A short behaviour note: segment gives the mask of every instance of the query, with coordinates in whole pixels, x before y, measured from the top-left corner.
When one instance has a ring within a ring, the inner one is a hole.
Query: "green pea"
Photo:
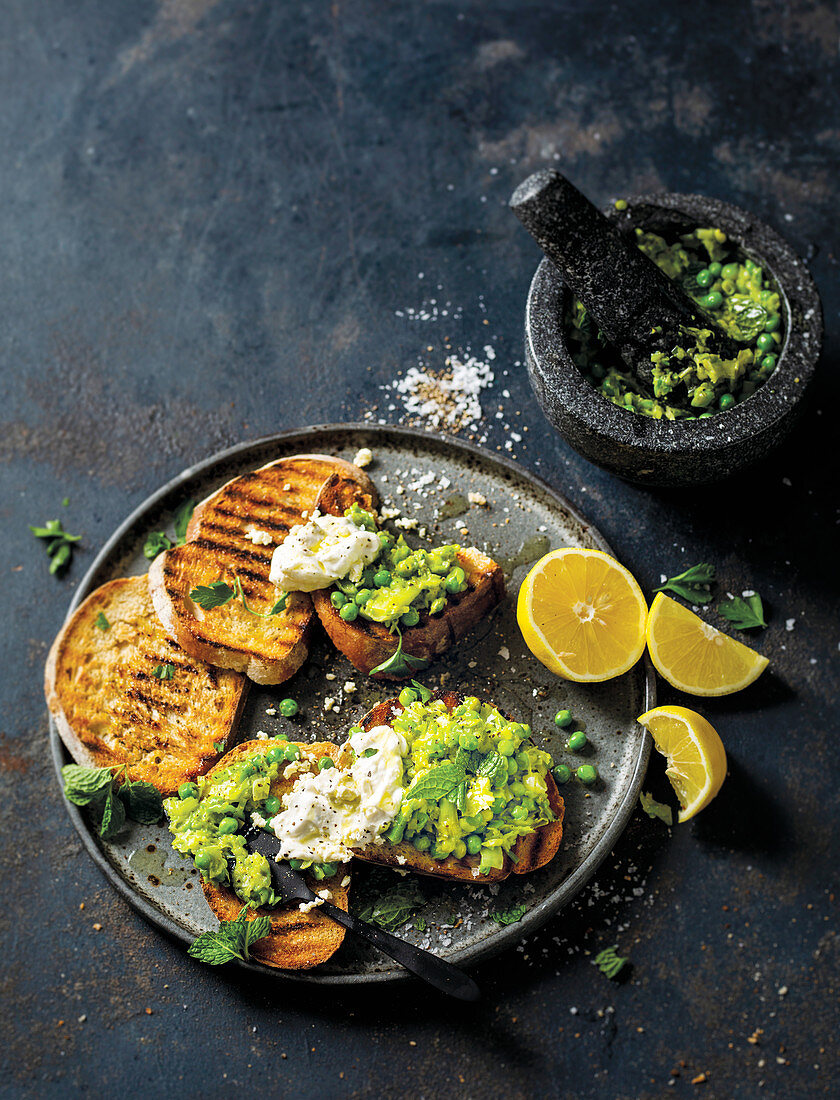
[[[409,576],[413,571],[413,564],[410,558],[411,557],[398,561],[395,568],[398,575],[405,577]]]
[[[504,739],[498,743],[498,750],[501,755],[507,757],[512,757],[516,750],[516,746],[514,740]]]
[[[769,373],[775,368],[777,360],[776,356],[772,354],[763,357],[760,364],[761,370]]]
[[[280,743],[267,752],[266,757],[270,763],[279,763],[285,760],[285,755],[287,747],[288,747],[286,743]]]
[[[708,269],[703,269],[696,274],[696,282],[698,286],[705,288],[711,285],[714,281],[714,277]]]
[[[479,738],[473,733],[466,732],[459,735],[459,747],[468,751],[474,751],[478,749],[479,745]]]
[[[759,351],[768,352],[772,350],[775,346],[775,341],[771,333],[765,332],[758,336],[756,342],[756,346]]]
[[[328,770],[334,767],[334,762],[331,757],[327,756],[321,757],[318,762],[318,767],[320,771]]]
[[[525,750],[523,750],[516,753],[515,759],[521,771],[527,771],[530,766],[530,758],[528,754]]]
[[[208,870],[211,866],[213,857],[209,852],[199,851],[196,855],[194,859],[195,866],[200,870]]]
[[[330,599],[333,606],[337,609],[339,609],[345,605],[347,601],[347,596],[343,593],[339,591],[334,591],[331,595]]]
[[[781,323],[781,316],[777,313],[772,313],[766,319],[764,327],[765,332],[771,333],[777,330]]]
[[[499,814],[503,812],[507,803],[506,799],[499,797],[493,799],[492,808],[493,815]]]
[[[296,859],[289,859],[289,865],[292,870],[299,870],[303,869],[304,860]]]
[[[279,812],[281,808],[281,800],[277,796],[271,795],[265,800],[265,809],[267,813],[273,816]]]
[[[326,878],[334,877],[338,870],[338,864],[328,862],[321,865],[322,870]]]
[[[482,837],[476,834],[471,834],[465,838],[466,850],[470,855],[475,855],[480,852],[482,844]]]
[[[391,574],[386,570],[378,570],[374,575],[373,581],[376,586],[381,588],[389,586],[391,582]]]
[[[552,770],[552,775],[557,784],[565,784],[571,779],[571,770],[566,764],[558,764]]]
[[[528,817],[528,812],[523,805],[515,806],[511,813],[511,817],[517,821],[521,821]]]
[[[179,787],[178,795],[180,799],[184,800],[191,797],[198,798],[198,790],[194,783],[186,782]]]
[[[579,752],[587,745],[588,741],[586,734],[582,731],[576,731],[571,734],[566,743],[567,750],[571,752]]]
[[[373,592],[371,589],[363,588],[354,596],[354,603],[361,608],[372,598]]]
[[[516,776],[519,772],[519,766],[514,756],[510,756],[507,760],[507,768],[508,776]]]
[[[355,602],[349,602],[340,609],[339,614],[342,619],[347,622],[353,622],[358,616],[359,612],[359,608]]]
[[[736,281],[739,273],[739,264],[735,263],[729,263],[724,266],[721,271],[721,275],[724,280]]]
[[[594,765],[588,764],[584,764],[577,768],[575,774],[578,780],[585,785],[592,785],[598,780],[598,770]]]
[[[465,582],[465,573],[462,568],[456,566],[447,576],[444,584],[445,590],[451,594],[458,594],[462,589]]]
[[[572,715],[569,709],[558,710],[554,718],[554,721],[557,726],[561,728],[566,728],[572,723]]]
[[[407,707],[417,700],[419,696],[412,688],[404,688],[399,694],[399,701],[403,707]]]
[[[465,841],[463,839],[459,839],[455,844],[452,854],[455,858],[460,859],[464,858],[467,853],[467,849]]]
[[[446,599],[443,597],[438,597],[430,604],[429,613],[432,615],[436,615],[445,610],[447,603]]]
[[[290,744],[285,753],[285,759],[290,762],[297,761],[300,757],[301,753],[297,746]]]
[[[518,799],[524,798],[527,794],[527,789],[524,784],[518,781],[515,781],[510,784],[510,791],[513,796]]]
[[[730,393],[723,393],[719,399],[718,406],[720,410],[726,410],[734,406],[735,402],[735,397]]]
[[[295,700],[291,698],[285,698],[277,705],[281,715],[285,717],[291,717],[297,714],[299,710],[299,706]]]
[[[705,308],[709,310],[716,310],[723,304],[723,295],[718,291],[714,290],[702,298],[700,304]]]
[[[426,834],[421,834],[414,838],[412,842],[416,850],[421,851],[427,851],[431,844],[431,838]]]
[[[721,274],[722,266],[719,262],[715,261],[708,265],[708,271],[712,276],[716,277]]]
[[[409,608],[400,618],[400,622],[403,626],[408,627],[416,626],[419,621],[420,616],[417,610],[413,608]]]
[[[224,818],[219,822],[218,829],[218,833],[221,835],[228,835],[236,833],[239,827],[239,822],[237,818],[230,816]]]
[[[394,539],[390,533],[382,531],[383,532],[379,532],[379,542],[383,550],[388,550],[393,545]]]

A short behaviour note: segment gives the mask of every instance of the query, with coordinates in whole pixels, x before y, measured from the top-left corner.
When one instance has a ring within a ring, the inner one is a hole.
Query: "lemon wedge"
[[[520,589],[517,604],[517,621],[528,649],[551,671],[566,679],[579,682],[603,681],[623,674],[637,662],[644,649],[647,606],[640,587],[628,570],[612,557],[600,551],[580,548],[564,548],[548,552],[532,567]]]
[[[660,706],[642,714],[637,721],[649,729],[657,749],[667,760],[666,774],[680,802],[679,823],[687,821],[706,806],[720,790],[727,772],[727,761],[724,746],[717,732],[701,714],[680,706]]]
[[[646,634],[649,653],[656,670],[673,686],[689,694],[701,696],[721,696],[739,691],[755,681],[768,665],[768,659],[713,627],[679,603],[659,592],[652,603],[647,621]]]

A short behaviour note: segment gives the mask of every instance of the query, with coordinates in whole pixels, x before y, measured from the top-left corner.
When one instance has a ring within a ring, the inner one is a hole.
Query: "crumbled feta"
[[[482,506],[487,506],[487,499],[483,494],[475,492],[468,492],[468,502],[473,505]]]
[[[361,468],[366,468],[373,462],[373,453],[369,448],[363,447],[358,450],[353,460],[353,464]]]
[[[357,692],[357,686],[355,681],[347,680],[344,685],[344,689],[345,693],[350,694]]]
[[[263,545],[267,546],[272,544],[275,540],[273,535],[269,532],[257,528],[249,524],[244,533],[246,538],[256,545]]]

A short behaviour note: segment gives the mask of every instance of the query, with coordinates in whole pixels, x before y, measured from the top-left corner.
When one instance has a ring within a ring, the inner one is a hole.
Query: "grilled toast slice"
[[[402,629],[403,652],[429,662],[444,652],[475,627],[482,618],[505,597],[505,582],[501,566],[476,548],[461,548],[455,559],[465,572],[468,586],[462,594],[450,597],[443,612],[434,616],[423,610],[418,625]],[[381,624],[372,622],[360,616],[352,622],[346,622],[332,604],[329,589],[312,592],[312,599],[319,618],[331,640],[355,667],[366,674],[390,657],[397,649],[398,637]],[[324,514],[341,515],[354,501],[367,510],[374,506],[370,498],[349,480],[339,475],[334,475],[325,482],[315,506]],[[410,670],[401,675],[387,672],[374,672],[373,679],[397,680],[412,676]]]
[[[546,777],[549,804],[556,819],[538,828],[530,835],[518,838],[513,850],[516,861],[505,855],[502,867],[479,875],[479,856],[469,856],[459,859],[451,856],[443,860],[436,860],[426,853],[420,852],[409,842],[371,844],[353,853],[361,861],[379,864],[435,878],[464,881],[474,885],[497,882],[507,878],[511,873],[524,874],[542,867],[554,857],[559,849],[563,833],[564,801],[550,773]],[[362,729],[369,730],[378,725],[389,725],[393,717],[404,709],[396,697],[377,703],[360,722]],[[463,699],[455,692],[445,692],[438,696],[451,712]]]
[[[329,959],[342,943],[345,933],[343,927],[323,915],[315,908],[305,913],[301,912],[296,902],[287,907],[260,908],[248,913],[247,920],[266,915],[271,918],[271,933],[252,945],[250,954],[267,966],[294,970],[311,968]],[[244,904],[230,888],[202,881],[203,892],[211,908],[220,921],[235,920]],[[315,892],[329,890],[329,901],[347,912],[349,895],[349,864],[341,864],[335,877],[318,881],[306,875],[308,883]],[[265,741],[253,740],[238,745],[217,764],[213,770],[225,768],[255,753],[265,751]],[[308,760],[317,771],[317,760],[325,755],[336,756],[338,751],[334,745],[325,742],[311,744],[297,743],[302,760]],[[272,783],[271,793],[280,798],[290,790],[295,777],[283,778],[282,774]]]
[[[45,673],[45,694],[61,738],[76,762],[84,766],[105,767],[128,764],[131,779],[151,782],[163,795],[172,794],[182,783],[202,774],[217,760],[234,734],[247,689],[247,680],[233,672],[220,670],[191,658],[165,633],[153,609],[146,576],[114,579],[92,593],[64,625],[50,650]],[[154,675],[157,668],[166,676],[171,667],[171,679]]]
[[[376,491],[365,473],[344,460],[322,455],[299,455],[279,460],[228,482],[197,507],[187,529],[187,542],[158,556],[148,571],[155,609],[166,630],[189,654],[219,667],[236,669],[260,684],[277,684],[291,677],[307,659],[313,612],[311,598],[303,592],[290,594],[285,610],[267,619],[248,612],[239,598],[205,612],[188,597],[191,589],[238,577],[248,606],[265,615],[277,601],[277,592],[268,578],[274,546],[282,542],[291,527],[305,521],[315,505],[322,483],[335,471],[373,496]]]

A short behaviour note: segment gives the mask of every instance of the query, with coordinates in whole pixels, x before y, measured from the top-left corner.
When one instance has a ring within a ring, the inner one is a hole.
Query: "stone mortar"
[[[785,336],[777,367],[766,383],[743,403],[705,420],[683,421],[654,420],[617,407],[600,395],[580,372],[571,358],[562,321],[570,294],[553,264],[547,258],[539,265],[530,288],[526,307],[525,344],[530,381],[545,415],[566,441],[588,460],[628,480],[650,486],[685,486],[718,481],[764,458],[788,434],[795,421],[819,360],[823,331],[822,311],[816,287],[804,264],[780,236],[753,215],[730,204],[704,196],[663,193],[629,197],[626,211],[604,211],[620,231],[629,233],[636,227],[667,234],[702,226],[719,227],[774,278],[781,294]]]

